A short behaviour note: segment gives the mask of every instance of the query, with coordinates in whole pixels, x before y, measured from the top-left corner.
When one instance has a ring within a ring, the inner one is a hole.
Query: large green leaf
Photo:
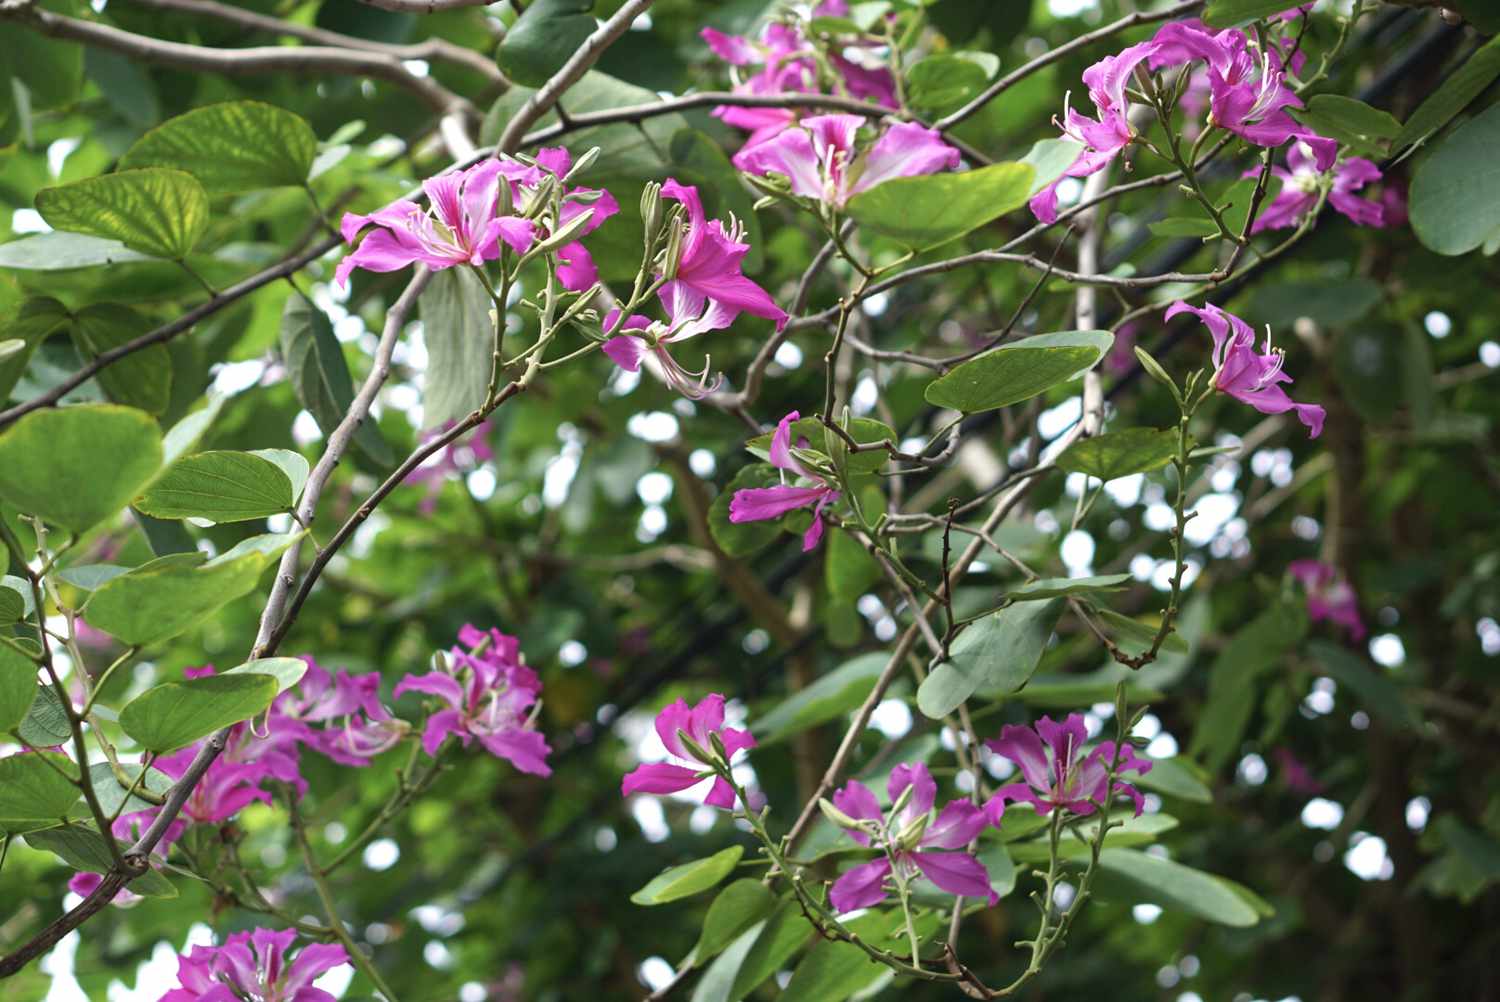
[[[995,164],[970,171],[891,179],[853,197],[848,204],[848,214],[869,230],[886,236],[917,250],[926,250],[951,241],[1025,204],[1030,197],[1035,170],[1030,164],[1013,162]]]
[[[776,898],[759,878],[744,878],[728,884],[716,897],[706,913],[698,940],[692,954],[701,962],[716,955],[752,925],[762,920],[775,909]]]
[[[71,736],[71,729],[66,710],[56,692],[48,683],[38,683],[33,700],[26,716],[16,731],[23,741],[35,748],[55,747],[68,741]]]
[[[1190,802],[1206,804],[1213,801],[1212,791],[1204,780],[1201,769],[1185,758],[1176,757],[1167,759],[1153,760],[1153,767],[1143,775],[1130,777],[1130,781],[1137,786]]]
[[[1119,591],[1132,579],[1128,572],[1110,575],[1079,578],[1063,578],[1039,579],[1013,588],[1004,596],[1011,601],[1034,601],[1100,591]]]
[[[93,826],[81,824],[69,824],[60,827],[31,832],[25,836],[26,843],[35,849],[52,852],[68,865],[78,870],[103,874],[113,866],[113,860],[108,845]],[[177,891],[163,875],[154,870],[148,870],[129,882],[130,891],[143,896],[169,898],[177,896]]]
[[[776,742],[839,717],[860,705],[873,687],[876,679],[889,659],[884,652],[872,652],[852,659],[798,691],[767,713],[756,716],[751,723],[761,745]]]
[[[166,411],[171,399],[172,374],[171,357],[165,344],[156,344],[136,351],[108,365],[96,377],[111,401],[159,415]],[[152,330],[157,325],[147,317],[128,307],[115,304],[100,304],[87,307],[74,314],[71,332],[82,354],[90,360],[107,351],[118,347]]]
[[[227,671],[222,674],[242,674],[269,675],[277,681],[278,693],[283,692],[298,684],[307,671],[307,662],[298,657],[275,657],[250,660]]]
[[[1494,155],[1500,147],[1500,104],[1496,104],[1463,124],[1450,135],[1416,168],[1410,191],[1410,216],[1413,229],[1422,244],[1440,254],[1452,256],[1469,252],[1500,236],[1500,158]]]
[[[1008,606],[969,625],[951,645],[950,659],[936,666],[917,690],[918,709],[931,718],[940,718],[952,712],[978,690],[1000,694],[1013,692],[1023,687],[1034,673],[1062,608],[1060,599],[1041,602],[1023,602]]]
[[[785,900],[760,930],[739,966],[726,1002],[738,1002],[779,970],[792,955],[806,943],[813,930],[811,925],[803,915],[799,905],[793,900]]]
[[[121,171],[39,191],[34,204],[45,220],[56,229],[122,241],[126,246],[152,256],[180,260],[193,249],[209,223],[209,201],[203,186],[190,174],[162,167]]]
[[[957,109],[984,88],[993,73],[978,61],[963,54],[945,52],[927,56],[911,66],[906,75],[906,92],[908,103],[917,113],[930,118],[940,117]]]
[[[158,796],[165,796],[175,780],[155,768],[146,767],[142,778],[143,767],[139,764],[121,763],[119,767],[124,779],[117,775],[109,763],[103,762],[90,767],[90,777],[102,809],[109,816],[149,809],[153,804],[130,790],[145,790]]]
[[[596,22],[591,13],[595,0],[533,0],[509,29],[496,54],[497,62],[510,79],[525,86],[540,87],[550,79],[595,30]]]
[[[1254,926],[1261,918],[1260,912],[1241,896],[1229,881],[1170,860],[1127,848],[1105,848],[1100,855],[1100,868],[1136,893],[1139,900],[1155,903],[1170,911],[1179,912],[1220,924],[1238,927]]]
[[[927,386],[924,396],[929,403],[969,413],[991,410],[1024,401],[1072,379],[1095,366],[1113,345],[1113,335],[1104,331],[1072,331],[1036,335],[1002,346],[959,365]]]
[[[1130,428],[1078,440],[1056,458],[1056,465],[1064,471],[1081,473],[1105,481],[1133,474],[1152,471],[1167,465],[1177,453],[1178,433],[1171,429]]]
[[[37,667],[32,661],[8,647],[0,647],[0,735],[12,731],[27,717],[38,690]]]
[[[120,727],[146,750],[161,753],[183,747],[224,727],[252,717],[269,707],[279,691],[277,679],[273,675],[228,673],[160,684],[137,696],[120,711]]]
[[[312,415],[325,436],[331,434],[343,419],[354,396],[353,382],[340,345],[326,316],[301,295],[293,295],[287,299],[282,316],[280,332],[280,345],[290,381],[297,398]],[[390,449],[371,421],[360,423],[353,441],[374,463],[387,464],[392,460]]]
[[[263,573],[279,553],[295,539],[295,535],[264,535],[247,540],[219,557],[203,563],[202,554],[177,554],[160,558],[107,582],[95,592],[86,609],[89,623],[128,644],[142,645],[160,642],[197,625],[227,603],[252,591]]]
[[[300,115],[259,101],[232,101],[196,108],[173,118],[139,138],[120,161],[123,168],[168,167],[191,173],[210,194],[234,193],[268,187],[302,185],[306,180],[318,147],[314,131]]]
[[[231,522],[262,518],[290,510],[294,501],[292,485],[285,472],[270,460],[248,453],[228,451],[208,451],[184,457],[171,466],[134,503],[135,507],[151,516],[163,519],[202,518],[217,522]]]
[[[118,240],[62,231],[26,236],[0,245],[0,268],[48,271],[100,266],[150,260],[151,256],[131,249]]]
[[[1500,74],[1500,37],[1495,37],[1475,52],[1434,93],[1427,97],[1408,118],[1392,142],[1392,150],[1397,151],[1424,140],[1447,124],[1487,88]]]
[[[773,543],[780,535],[779,520],[773,520],[733,523],[729,521],[729,510],[734,493],[739,490],[774,486],[781,482],[779,472],[768,464],[758,463],[743,467],[715,498],[710,507],[708,522],[711,535],[721,550],[733,557],[747,556]]]
[[[429,357],[422,384],[423,424],[433,429],[464,417],[483,405],[489,386],[495,346],[494,323],[491,318],[492,300],[479,279],[466,268],[450,268],[435,274],[419,298],[424,340]]]
[[[33,411],[0,435],[0,496],[20,511],[36,515],[78,534],[122,510],[158,469],[162,455],[160,434],[154,421],[142,411],[116,405],[94,404]]]
[[[715,886],[732,872],[743,854],[743,846],[734,845],[711,856],[668,868],[655,877],[629,898],[634,904],[649,906],[660,905],[698,894]]]
[[[1388,150],[1390,141],[1400,133],[1402,126],[1391,114],[1356,99],[1339,95],[1326,94],[1312,97],[1305,110],[1293,113],[1299,120],[1313,128],[1317,134],[1337,140],[1351,152],[1362,155],[1382,155]]]
[[[1209,26],[1215,28],[1227,28],[1289,10],[1299,5],[1288,0],[1211,0],[1204,13],[1204,22]]]
[[[14,754],[0,759],[0,832],[22,832],[53,825],[66,816],[81,796],[81,791],[60,772],[71,775],[77,770],[67,756],[53,751]]]

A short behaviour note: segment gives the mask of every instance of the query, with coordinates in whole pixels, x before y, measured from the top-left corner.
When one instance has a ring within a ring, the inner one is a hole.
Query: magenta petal
[[[787,486],[775,486],[766,488],[749,488],[736,491],[731,501],[730,512],[730,521],[736,523],[773,519],[795,509],[814,504],[827,493],[827,488],[821,487],[802,488]]]
[[[645,341],[638,337],[621,334],[603,343],[602,350],[620,368],[630,372],[638,372],[647,349]]]
[[[742,171],[762,176],[771,173],[783,175],[789,180],[792,194],[820,200],[824,195],[823,179],[819,160],[808,132],[800,128],[790,128],[760,144],[743,148],[733,159],[734,165]]]
[[[887,785],[888,796],[893,804],[908,787],[912,788],[910,798],[897,823],[903,826],[916,818],[926,816],[935,804],[936,784],[924,762],[899,764],[891,772]]]
[[[987,825],[988,821],[983,811],[969,800],[954,800],[945,805],[923,835],[919,845],[925,848],[958,849],[971,843]]]
[[[1000,900],[990,884],[989,875],[984,865],[974,856],[961,852],[919,852],[912,853],[910,858],[924,875],[942,890],[956,895],[987,899],[992,905]]]
[[[622,778],[622,796],[629,796],[635,793],[670,794],[689,788],[701,781],[700,771],[667,763],[644,764]]]
[[[550,776],[552,771],[545,759],[551,750],[542,734],[534,730],[512,729],[496,734],[478,736],[480,743],[493,754],[510,762],[520,771],[539,776]]]
[[[1026,781],[1037,789],[1046,789],[1048,785],[1048,761],[1039,736],[1032,728],[1016,725],[1008,725],[1003,728],[999,738],[986,741],[986,747],[1017,765]]]
[[[349,963],[349,958],[343,947],[335,944],[309,944],[301,949],[286,974],[285,988],[295,991],[311,985],[316,978],[332,968]]]
[[[661,710],[655,719],[654,726],[659,738],[669,753],[683,759],[691,759],[691,755],[678,739],[678,732],[692,734],[692,710],[684,700],[680,698]]]
[[[886,876],[890,871],[890,861],[885,858],[878,858],[849,869],[836,879],[829,891],[829,901],[835,911],[840,914],[877,904],[887,896],[883,883]]]
[[[462,726],[462,719],[458,711],[449,709],[434,714],[428,719],[422,738],[423,749],[431,757],[435,757],[438,750],[447,736],[451,734],[458,736],[463,743],[467,745],[469,736]]]
[[[716,777],[714,782],[704,801],[705,805],[726,809],[733,809],[735,802],[735,794],[732,786],[722,777]]]
[[[834,793],[832,800],[834,806],[846,815],[856,820],[880,821],[884,815],[875,796],[864,784],[854,780],[849,780],[844,787]],[[857,829],[845,829],[846,834],[861,845],[870,846],[870,836],[864,832]]]
[[[456,679],[440,672],[432,672],[420,676],[410,675],[403,678],[395,687],[392,694],[394,700],[407,691],[416,691],[437,696],[456,709],[464,705],[464,696],[462,688]]]
[[[1134,817],[1139,817],[1142,813],[1144,806],[1144,800],[1142,795],[1133,785],[1122,782],[1117,782],[1112,786],[1113,793],[1124,794],[1132,799],[1134,806]]]
[[[914,123],[900,123],[891,127],[860,159],[862,170],[852,186],[850,194],[861,192],[893,178],[923,175],[957,167],[960,161],[960,152],[942,141],[938,132]]]
[[[582,243],[576,241],[566,245],[558,250],[556,255],[558,262],[556,273],[560,283],[568,291],[581,292],[589,288],[598,281],[598,270],[591,255]]]

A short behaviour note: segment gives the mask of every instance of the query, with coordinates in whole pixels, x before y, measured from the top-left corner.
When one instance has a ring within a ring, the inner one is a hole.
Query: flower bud
[[[568,182],[575,180],[578,176],[587,171],[595,162],[600,154],[600,147],[594,146],[578,157],[562,180]]]
[[[892,804],[889,812],[892,817],[898,815],[909,804],[912,797],[914,788],[912,785],[907,785]]]
[[[438,650],[433,653],[431,657],[431,666],[433,671],[445,674],[450,674],[448,658],[444,651]]]
[[[664,256],[663,275],[668,281],[675,281],[681,262],[685,232],[685,225],[679,217],[674,221]]]
[[[653,240],[662,223],[662,214],[660,197],[661,185],[656,182],[648,182],[645,186],[641,196],[640,207],[645,237],[648,242]]]
[[[515,207],[514,200],[514,195],[510,181],[502,176],[497,186],[498,196],[498,215],[502,217],[513,215]]]
[[[827,819],[836,825],[846,828],[859,828],[858,820],[844,813],[831,802],[825,798],[819,798],[818,805],[820,810]]]
[[[896,842],[898,850],[911,851],[918,845],[928,826],[930,819],[930,812],[916,818],[899,832],[896,838]]]
[[[594,213],[594,209],[587,209],[556,230],[545,239],[534,245],[528,253],[528,257],[552,252],[570,243],[590,221]]]
[[[1154,357],[1142,347],[1136,345],[1133,350],[1137,359],[1145,371],[1155,379],[1170,388],[1175,396],[1180,400],[1179,391],[1171,377]]]
[[[684,730],[678,729],[676,733],[678,740],[691,756],[699,761],[711,766],[716,764],[719,760],[714,757],[712,753],[705,749],[691,738]]]

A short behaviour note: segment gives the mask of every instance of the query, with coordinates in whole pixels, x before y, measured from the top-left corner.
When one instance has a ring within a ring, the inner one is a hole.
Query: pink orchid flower
[[[684,369],[671,354],[667,347],[707,332],[724,329],[734,320],[736,313],[723,303],[710,300],[681,283],[672,283],[671,292],[665,287],[658,293],[668,317],[664,324],[635,313],[621,323],[618,310],[611,310],[605,317],[604,330],[621,331],[602,345],[603,352],[621,368],[630,372],[638,372],[642,361],[649,353],[657,359],[669,385],[690,399],[698,400],[715,391],[722,382],[722,378],[709,381],[710,361],[706,359],[702,370],[695,373]]]
[[[352,245],[364,229],[374,226],[355,250],[343,258],[336,269],[336,279],[341,286],[355,267],[375,272],[393,272],[416,262],[436,270],[462,264],[479,265],[499,257],[501,239],[519,254],[529,249],[537,233],[536,222],[514,215],[499,215],[498,184],[506,163],[490,158],[464,170],[455,170],[422,182],[430,204],[426,210],[413,201],[399,200],[369,215],[346,213],[340,226],[345,241]]]
[[[791,451],[791,425],[800,418],[799,412],[793,410],[779,422],[769,450],[769,462],[776,467],[814,485],[801,487],[785,484],[763,488],[749,488],[736,491],[730,505],[730,521],[736,523],[773,519],[795,509],[813,506],[813,520],[803,537],[803,551],[808,552],[817,546],[824,532],[822,511],[841,497],[837,488],[822,476],[804,466]]]
[[[855,136],[866,120],[859,115],[824,115],[804,119],[797,127],[786,129],[772,139],[740,151],[732,162],[743,171],[759,175],[775,173],[789,178],[792,193],[842,208],[851,197],[892,178],[921,175],[959,166],[960,153],[942,141],[938,132],[910,122],[893,125],[871,147],[856,155]]]
[[[1287,572],[1305,588],[1307,596],[1307,609],[1310,619],[1314,622],[1327,620],[1345,629],[1354,641],[1363,640],[1368,632],[1359,613],[1358,596],[1343,574],[1334,566],[1319,561],[1303,559],[1290,562]]]
[[[1128,117],[1130,108],[1125,88],[1137,66],[1154,55],[1157,47],[1151,42],[1142,42],[1106,57],[1085,70],[1083,78],[1098,115],[1097,119],[1090,118],[1065,104],[1063,121],[1058,124],[1065,136],[1085,147],[1059,178],[1036,193],[1029,202],[1032,212],[1043,223],[1053,223],[1057,217],[1057,188],[1063,177],[1084,178],[1104,169],[1134,140],[1135,134]]]
[[[1302,102],[1287,85],[1284,61],[1279,48],[1259,48],[1241,29],[1227,29],[1214,33],[1193,20],[1165,24],[1151,41],[1155,47],[1148,64],[1152,71],[1200,60],[1207,65],[1210,94],[1210,124],[1229,131],[1254,145],[1275,148],[1296,137],[1312,149],[1319,171],[1331,169],[1337,154],[1337,142],[1317,135],[1289,115],[1286,109],[1302,107]]]
[[[179,955],[178,986],[162,996],[159,1002],[313,1002],[337,1002],[334,995],[312,986],[321,974],[350,962],[343,947],[335,944],[307,944],[289,959],[286,954],[296,937],[295,930],[274,931],[261,928],[230,935],[222,947],[194,946],[187,955]]]
[[[1271,172],[1280,182],[1281,187],[1275,198],[1268,203],[1252,225],[1251,232],[1294,227],[1300,224],[1317,205],[1319,192],[1328,173],[1317,168],[1312,149],[1299,139],[1287,150],[1286,167],[1272,167]],[[1385,206],[1380,202],[1358,197],[1355,193],[1369,184],[1378,183],[1383,176],[1374,162],[1358,157],[1345,157],[1334,168],[1328,202],[1338,211],[1358,225],[1380,227],[1386,226]],[[1246,176],[1253,176],[1258,172],[1251,170]]]
[[[690,789],[713,775],[712,762],[697,756],[680,738],[681,733],[700,749],[712,755],[714,735],[722,742],[728,765],[732,763],[736,753],[756,747],[756,742],[748,730],[724,727],[725,696],[712,692],[691,708],[682,698],[664,708],[656,717],[655,729],[670,757],[669,761],[644,764],[623,777],[621,792],[625,798],[635,793],[668,794]],[[733,787],[721,776],[717,776],[704,799],[706,805],[732,810],[736,799]]]
[[[513,202],[524,216],[534,209],[533,202],[550,174],[560,182],[573,170],[571,156],[564,147],[541,148],[536,154],[534,167],[509,158],[502,160],[501,172],[511,183]],[[574,186],[564,189],[561,213],[554,225],[558,230],[587,212],[592,213],[575,235],[581,238],[591,233],[619,211],[618,201],[606,190]],[[557,250],[558,267],[556,273],[559,281],[566,290],[577,292],[584,291],[598,281],[598,269],[581,239],[572,241]]]
[[[422,739],[423,750],[433,757],[450,734],[466,746],[475,738],[490,753],[507,760],[523,772],[541,776],[552,774],[545,758],[551,751],[544,737],[534,729],[534,708],[543,686],[535,672],[521,662],[517,639],[493,629],[486,633],[466,624],[459,632],[459,643],[477,654],[455,646],[442,661],[442,670],[422,675],[407,675],[393,690],[393,699],[410,690],[437,696],[448,706],[429,717]]]
[[[1124,794],[1133,800],[1137,817],[1143,809],[1143,797],[1133,785],[1116,780],[1111,788],[1108,784],[1108,767],[1118,753],[1116,777],[1126,772],[1147,773],[1153,763],[1136,755],[1132,746],[1105,740],[1086,756],[1082,751],[1088,736],[1082,714],[1072,713],[1061,724],[1044,716],[1032,727],[1009,725],[1003,728],[999,738],[986,741],[986,747],[1017,765],[1024,780],[1001,787],[983,807],[992,824],[1000,825],[1006,802],[1027,802],[1042,816],[1061,808],[1077,815],[1093,814],[1096,804],[1105,804],[1113,794]]]
[[[341,669],[335,677],[323,669],[309,656],[303,656],[309,667],[298,685],[282,693],[274,704],[267,730],[300,727],[299,740],[338,763],[356,767],[367,766],[373,757],[391,748],[403,738],[410,726],[392,717],[379,698],[381,678],[377,671],[354,676]]]
[[[661,196],[681,202],[686,209],[686,223],[676,275],[663,285],[659,294],[663,302],[705,303],[704,308],[687,313],[701,316],[709,306],[721,310],[732,310],[734,315],[743,312],[775,321],[779,331],[785,326],[789,316],[774,303],[767,292],[741,272],[743,259],[750,247],[742,242],[743,229],[734,219],[727,228],[720,220],[707,221],[696,186],[684,186],[670,178],[662,185]]]
[[[989,823],[981,809],[966,799],[953,799],[933,818],[936,785],[924,763],[898,765],[890,775],[886,789],[892,804],[905,803],[888,818],[870,789],[855,779],[834,794],[833,803],[840,813],[875,830],[874,836],[862,827],[845,827],[845,834],[863,846],[881,849],[886,854],[846,871],[832,885],[828,899],[838,913],[874,906],[887,897],[886,880],[895,866],[900,868],[902,880],[921,874],[944,891],[960,896],[985,899],[993,906],[998,900],[985,865],[965,849]]]
[[[1302,404],[1292,401],[1280,384],[1294,382],[1283,370],[1285,355],[1283,350],[1272,348],[1268,327],[1264,352],[1256,351],[1254,331],[1241,319],[1209,303],[1200,309],[1179,300],[1166,311],[1164,318],[1168,320],[1182,313],[1193,313],[1208,327],[1213,339],[1213,384],[1215,388],[1265,414],[1275,414],[1292,411],[1309,430],[1311,438],[1317,438],[1321,432],[1326,413],[1323,407],[1313,404]]]

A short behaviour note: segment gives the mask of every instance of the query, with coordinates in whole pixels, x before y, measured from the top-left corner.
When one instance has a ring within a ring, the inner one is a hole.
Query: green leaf
[[[204,405],[183,417],[162,437],[163,466],[169,466],[197,447],[221,409],[227,398],[216,394],[210,394]]]
[[[284,471],[276,464],[262,457],[243,452],[209,451],[186,456],[172,465],[134,503],[135,507],[153,517],[165,519],[201,518],[220,523],[258,519],[290,510],[294,502],[292,484]]]
[[[1219,233],[1219,228],[1212,220],[1195,217],[1172,217],[1148,224],[1149,231],[1157,236],[1173,238],[1203,238],[1215,236]]]
[[[68,584],[85,591],[93,591],[114,578],[129,571],[130,567],[108,564],[91,564],[70,567],[57,572],[57,578]]]
[[[39,213],[55,229],[122,241],[127,247],[155,257],[182,260],[193,249],[209,223],[209,201],[203,186],[193,176],[182,171],[160,168],[121,171],[39,191],[34,202]]]
[[[112,867],[113,861],[108,845],[96,829],[89,825],[70,824],[25,834],[25,841],[34,849],[51,852],[74,869],[88,872],[105,873]],[[150,897],[172,898],[177,896],[177,891],[166,877],[154,870],[148,870],[129,882],[130,889],[137,894]]]
[[[251,538],[211,561],[202,562],[202,554],[177,554],[156,559],[106,583],[95,592],[86,609],[89,623],[127,644],[142,645],[156,643],[177,635],[205,620],[225,604],[253,591],[266,568],[297,536],[272,534]]]
[[[294,392],[301,403],[312,415],[325,436],[330,435],[338,426],[346,414],[354,396],[353,382],[340,345],[326,316],[299,294],[287,298],[282,317],[280,335],[281,351]],[[388,466],[393,459],[389,447],[379,433],[373,421],[361,422],[354,436],[354,442],[373,462]]]
[[[768,916],[776,906],[776,898],[759,878],[744,878],[733,882],[720,891],[707,911],[693,955],[701,962],[719,953],[751,926]]]
[[[1139,900],[1155,903],[1169,911],[1181,912],[1219,924],[1237,927],[1253,926],[1261,920],[1258,910],[1241,897],[1224,879],[1171,861],[1128,848],[1105,848],[1100,855],[1099,864],[1103,871],[1117,878],[1138,896]]]
[[[170,354],[165,344],[155,344],[119,359],[106,367],[96,377],[110,400],[120,404],[138,408],[155,416],[166,411],[171,399],[172,371]],[[134,310],[114,303],[88,306],[74,315],[71,332],[81,354],[90,361],[106,351],[116,348],[152,330],[157,324]]]
[[[218,195],[278,186],[301,186],[306,180],[318,147],[314,132],[301,115],[258,101],[232,101],[196,108],[169,120],[137,140],[121,159],[121,168],[172,167],[193,175],[209,194]]]
[[[992,75],[978,61],[956,53],[940,53],[923,58],[907,70],[906,89],[908,104],[919,114],[930,119],[942,116],[957,109],[982,90]]]
[[[508,30],[496,54],[497,63],[510,79],[525,86],[540,87],[551,78],[595,30],[596,22],[591,13],[594,0],[534,0]]]
[[[1358,277],[1346,279],[1328,279],[1319,281],[1282,283],[1260,287],[1252,295],[1252,310],[1258,321],[1276,328],[1287,327],[1302,317],[1307,317],[1322,325],[1333,327],[1347,326],[1362,318],[1381,301],[1383,294],[1380,285],[1368,279]]]
[[[110,239],[63,231],[55,231],[26,237],[0,244],[0,268],[47,271],[81,268],[151,260],[151,256],[128,248],[118,240]]]
[[[782,968],[786,961],[804,945],[813,931],[812,926],[803,915],[799,905],[793,900],[786,900],[767,921],[746,953],[735,977],[726,1002],[738,1002]]]
[[[299,499],[311,471],[311,467],[308,461],[301,453],[284,449],[261,449],[250,451],[249,455],[260,457],[276,465],[286,476],[291,486],[293,500]]]
[[[146,750],[161,753],[181,748],[222,728],[252,717],[268,708],[278,693],[278,680],[272,675],[227,673],[157,685],[138,696],[120,711],[120,727]]]
[[[1466,121],[1442,141],[1416,168],[1411,186],[1409,211],[1413,230],[1424,245],[1440,255],[1455,256],[1477,249],[1500,232],[1500,159],[1493,154],[1500,148],[1500,103]]]
[[[1131,579],[1129,572],[1111,575],[1076,578],[1061,578],[1041,579],[1018,586],[1007,593],[1004,598],[1013,602],[1042,600],[1097,591],[1117,591],[1123,589]]]
[[[859,706],[865,699],[888,660],[888,655],[882,652],[874,652],[856,657],[820,677],[779,704],[769,712],[755,716],[752,728],[762,746],[779,741],[839,717]]]
[[[1100,608],[1093,611],[1105,623],[1117,644],[1128,654],[1140,654],[1151,647],[1158,631],[1160,624],[1129,617],[1109,609]],[[1161,644],[1160,650],[1179,654],[1187,651],[1187,642],[1175,628]]]
[[[12,586],[9,581],[0,581],[0,625],[11,624],[21,619],[26,613],[26,602],[20,589]],[[4,650],[9,651],[9,647]]]
[[[927,386],[923,395],[929,403],[968,413],[975,413],[1011,405],[1034,397],[1089,370],[1103,358],[1113,343],[1113,335],[1104,331],[1069,331],[1032,336],[1004,345],[959,365]]]
[[[71,730],[66,711],[55,690],[48,684],[38,684],[29,711],[17,731],[23,741],[35,748],[53,747],[68,741],[71,737]]]
[[[493,361],[495,329],[491,319],[492,301],[479,279],[466,268],[451,268],[436,272],[419,299],[428,362],[422,385],[423,424],[432,429],[464,417],[483,405],[488,389]]]
[[[776,541],[780,533],[780,520],[771,520],[736,523],[729,522],[729,510],[734,493],[739,490],[774,486],[781,482],[779,472],[768,464],[760,463],[747,466],[740,470],[711,503],[708,520],[710,533],[717,546],[731,557],[744,557],[752,554]]]
[[[736,845],[708,857],[665,869],[629,898],[633,903],[645,906],[655,906],[698,894],[715,886],[732,872],[743,854],[743,846]]]
[[[861,948],[851,943],[831,940],[821,940],[810,949],[794,970],[781,997],[799,1002],[843,1002],[854,995],[886,980],[891,973],[889,968],[875,961]],[[876,913],[871,916],[887,921],[891,918],[889,914]]]
[[[1474,52],[1435,92],[1425,99],[1409,117],[1390,145],[1393,152],[1423,141],[1443,127],[1462,111],[1500,75],[1500,37],[1496,37]]]
[[[868,230],[890,237],[916,250],[925,250],[945,244],[1027,203],[1035,173],[1030,163],[997,163],[977,170],[891,179],[853,197],[848,204],[848,214]]]
[[[1293,111],[1294,117],[1312,128],[1319,135],[1337,140],[1351,152],[1362,155],[1382,155],[1389,149],[1389,142],[1401,132],[1402,126],[1390,113],[1373,107],[1359,100],[1339,95],[1326,94],[1313,97],[1305,110]]]
[[[1266,17],[1289,10],[1299,5],[1288,0],[1212,0],[1205,10],[1203,20],[1209,27],[1218,28],[1234,27],[1246,22]]]
[[[1153,767],[1144,775],[1130,777],[1130,781],[1136,786],[1194,803],[1207,804],[1213,801],[1212,791],[1202,776],[1200,769],[1189,760],[1181,756],[1168,759],[1153,759]]]
[[[53,40],[32,34],[22,42],[0,47],[0,88],[12,93],[13,85],[10,76],[24,88],[33,110],[40,111],[59,107],[76,102],[81,89],[83,73],[83,55],[78,44],[65,40]],[[50,3],[37,6],[54,6]]]
[[[141,64],[122,54],[90,46],[84,50],[84,72],[96,85],[106,101],[132,124],[139,127],[151,127],[159,121],[161,113],[160,102],[155,88],[148,74]]]
[[[1413,728],[1420,726],[1422,718],[1416,708],[1405,699],[1400,688],[1383,669],[1372,667],[1369,662],[1342,647],[1324,640],[1312,640],[1306,650],[1321,666],[1323,671],[1337,682],[1340,687],[1353,693],[1372,715],[1396,727]]]
[[[0,832],[23,832],[53,825],[66,816],[81,796],[81,790],[57,771],[72,775],[76,768],[67,756],[54,752],[18,753],[0,759]]]
[[[1177,453],[1178,433],[1171,429],[1129,428],[1079,440],[1068,447],[1056,460],[1056,465],[1064,471],[1080,473],[1106,481],[1133,474],[1149,472],[1167,465]]]
[[[69,314],[61,302],[50,298],[31,298],[22,303],[17,316],[5,324],[2,335],[7,341],[20,342],[21,347],[0,358],[0,401],[7,399],[23,374],[36,349],[55,331],[69,320]],[[11,245],[0,246],[0,255]]]
[[[1029,195],[1033,195],[1061,177],[1064,171],[1074,163],[1084,147],[1071,140],[1058,138],[1037,141],[1021,162],[1033,166],[1034,174]]]
[[[0,496],[16,508],[78,534],[121,511],[159,468],[162,454],[160,436],[154,421],[144,412],[116,405],[92,404],[34,411],[22,418],[0,435]]]
[[[107,761],[90,766],[90,777],[101,807],[107,816],[146,810],[152,807],[152,803],[130,792]],[[135,790],[143,789],[159,796],[164,796],[175,781],[157,769],[148,767]],[[130,783],[135,783],[142,773],[142,765],[121,762],[120,769]]]
[[[37,666],[24,656],[8,647],[0,647],[0,735],[12,731],[28,716],[38,690]]]
[[[1158,841],[1159,836],[1178,827],[1178,820],[1162,813],[1146,814],[1134,818],[1132,810],[1121,813],[1117,812],[1112,819],[1120,824],[1110,830],[1105,839],[1105,847],[1128,848],[1151,844]],[[1086,858],[1091,854],[1091,846],[1098,834],[1098,821],[1096,817],[1066,831],[1060,843],[1060,857],[1073,859]],[[1021,842],[1011,841],[1007,847],[1009,855],[1017,864],[1043,864],[1051,857],[1047,838]],[[1133,775],[1125,777],[1127,781],[1134,783],[1136,779]]]
[[[922,683],[917,692],[918,707],[927,716],[936,719],[951,713],[975,692],[981,690],[1002,695],[1021,689],[1034,673],[1062,608],[1061,600],[1026,602],[1008,606],[969,625],[951,645],[949,660],[938,665]]]
[[[1307,626],[1306,614],[1287,603],[1278,601],[1274,603],[1233,636],[1218,655],[1210,668],[1207,699],[1200,711],[1189,747],[1189,754],[1211,773],[1216,773],[1237,754],[1256,701],[1246,695],[1255,691],[1256,679],[1279,666],[1282,659],[1299,644]]]
[[[276,657],[251,660],[222,673],[226,675],[237,674],[269,675],[276,680],[279,694],[296,685],[303,677],[308,667],[307,662],[300,658],[292,657]]]

